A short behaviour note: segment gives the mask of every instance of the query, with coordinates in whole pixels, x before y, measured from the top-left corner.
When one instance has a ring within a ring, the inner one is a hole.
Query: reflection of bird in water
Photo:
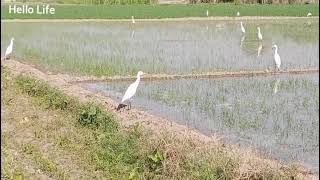
[[[135,24],[135,20],[133,15],[131,18],[132,22],[132,24]]]
[[[280,79],[277,79],[275,83],[274,82],[273,92],[275,95],[278,91],[279,83],[280,83]]]
[[[241,20],[240,24],[242,33],[245,33],[245,29]]]
[[[262,47],[262,43],[260,41],[257,52],[257,57],[259,57],[263,46]]]
[[[240,47],[242,47],[243,43],[244,39],[245,41],[245,36],[244,34],[241,38],[240,43]]]
[[[263,38],[261,32],[260,27],[257,27],[258,33],[257,33],[259,41],[260,40],[264,39]]]
[[[311,21],[307,21],[307,25],[310,26],[311,26]]]
[[[209,27],[208,29],[208,25],[206,25],[206,29],[208,32]]]
[[[131,37],[134,38],[135,32],[136,31],[132,30]]]

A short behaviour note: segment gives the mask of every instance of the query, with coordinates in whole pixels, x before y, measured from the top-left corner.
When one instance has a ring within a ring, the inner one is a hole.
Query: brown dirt
[[[23,74],[30,75],[38,79],[43,80],[50,84],[52,86],[57,88],[65,93],[70,96],[77,98],[81,101],[94,101],[105,105],[106,109],[114,114],[117,118],[122,126],[127,127],[136,123],[138,123],[144,127],[149,129],[153,131],[154,133],[158,133],[162,130],[172,133],[175,137],[183,139],[187,137],[191,137],[194,141],[201,142],[204,144],[219,144],[222,137],[218,135],[207,136],[194,129],[166,120],[166,119],[154,116],[146,112],[135,109],[134,108],[129,111],[125,110],[120,112],[116,112],[115,108],[118,104],[109,97],[106,96],[99,93],[94,93],[89,91],[82,88],[76,84],[70,83],[71,81],[76,79],[76,78],[63,74],[51,74],[45,73],[29,65],[13,60],[7,61],[2,61],[1,64],[6,67],[10,69],[13,76],[18,76],[16,75]],[[233,149],[241,157],[247,157],[249,162],[253,158],[260,161],[262,164],[266,163],[273,167],[277,167],[281,166],[279,161],[275,160],[268,159],[260,155],[253,149],[249,147],[244,149],[240,148],[235,145]],[[314,177],[314,175],[310,175],[309,171],[301,170],[302,179],[316,179],[319,177]]]
[[[280,20],[309,19],[319,19],[319,17],[318,16],[308,17],[304,17],[274,16],[244,16],[236,17],[224,16],[216,17],[218,16],[214,16],[210,17],[192,17],[172,18],[151,19],[136,19],[135,18],[136,22],[142,21],[140,22],[151,21],[178,21],[199,20],[219,20],[217,21],[224,20],[222,21],[229,20]],[[131,22],[131,19],[9,19],[11,20],[7,19],[5,20],[1,20],[1,22]]]

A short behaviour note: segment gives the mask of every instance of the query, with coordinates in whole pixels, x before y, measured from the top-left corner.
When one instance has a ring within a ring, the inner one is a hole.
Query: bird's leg
[[[128,110],[132,109],[131,108],[131,100],[128,100]]]

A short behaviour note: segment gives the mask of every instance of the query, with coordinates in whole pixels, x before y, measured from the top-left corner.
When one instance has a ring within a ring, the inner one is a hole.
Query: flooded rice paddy
[[[318,173],[319,159],[319,79],[317,75],[304,75],[288,76],[284,76],[242,78],[187,80],[147,81],[141,82],[136,95],[132,102],[134,107],[141,109],[199,130],[206,134],[210,134],[215,133],[224,135],[226,141],[230,141],[244,145],[252,145],[266,154],[272,157],[291,162],[300,162]],[[85,83],[81,85],[93,92],[101,92],[119,102],[129,83],[125,82],[117,83],[113,82],[101,83]]]
[[[32,63],[46,70],[63,72],[84,75],[108,76],[117,75],[125,76],[134,75],[140,70],[152,74],[186,74],[219,71],[262,70],[274,68],[273,51],[271,47],[275,42],[278,46],[282,62],[281,69],[314,68],[319,68],[319,20],[315,19],[305,20],[286,20],[242,21],[246,30],[245,36],[240,31],[240,21],[188,21],[170,22],[160,21],[141,22],[137,21],[135,26],[128,22],[71,22],[36,23],[2,22],[1,41],[1,54],[3,55],[11,37],[15,37],[14,48],[14,58]],[[231,141],[245,146],[252,145],[262,152],[275,158],[291,162],[299,162],[319,173],[319,79],[317,74],[305,75],[291,75],[243,78],[207,79],[186,79],[159,81],[142,81],[133,102],[133,106],[199,130],[206,134],[216,133],[224,136],[226,141]],[[119,102],[129,83],[125,81],[118,83],[114,82],[104,83],[83,83],[82,86],[94,92],[102,92]],[[257,40],[257,29],[259,25],[263,38],[262,42]]]
[[[319,67],[318,59],[319,55],[319,19],[304,20],[278,20],[242,21],[247,32],[243,36],[240,29],[240,21],[203,21],[167,22],[163,21],[137,22],[134,26],[129,22],[76,22],[72,23],[56,22],[49,23],[37,22],[33,23],[9,22],[2,23],[1,40],[1,53],[3,54],[11,36],[15,37],[14,56],[18,59],[25,59],[47,69],[84,75],[135,75],[139,69],[149,73],[172,74],[201,73],[210,71],[225,70],[230,71],[274,68],[272,44],[276,43],[279,48],[279,53],[282,59],[282,68],[302,68]],[[262,41],[257,40],[257,26],[261,27]]]

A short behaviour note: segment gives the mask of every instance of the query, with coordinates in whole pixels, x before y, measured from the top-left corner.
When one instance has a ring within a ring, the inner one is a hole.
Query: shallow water
[[[265,154],[275,158],[291,162],[299,162],[319,173],[319,81],[318,74],[314,75],[279,76],[269,77],[260,77],[228,79],[176,80],[144,82],[142,81],[133,102],[133,106],[141,109],[177,122],[197,129],[206,134],[216,133],[224,135],[226,141],[231,141],[245,146],[252,145]],[[120,101],[123,94],[128,86],[129,82],[123,82],[119,83],[84,83],[82,86],[94,92],[102,92],[118,101]]]
[[[139,69],[149,73],[164,73],[175,74],[221,70],[265,69],[274,67],[272,44],[277,43],[282,61],[282,68],[298,68],[319,67],[319,19],[313,19],[309,20],[275,20],[243,21],[246,31],[245,37],[240,30],[240,21],[201,21],[169,22],[162,21],[152,22],[137,22],[134,26],[128,22],[101,22],[49,23],[2,23],[1,40],[1,50],[3,54],[11,36],[15,37],[15,48],[14,55],[21,59],[27,59],[50,70],[54,70],[97,75],[120,75],[135,74]],[[257,29],[260,25],[263,38],[262,42],[257,41]]]

